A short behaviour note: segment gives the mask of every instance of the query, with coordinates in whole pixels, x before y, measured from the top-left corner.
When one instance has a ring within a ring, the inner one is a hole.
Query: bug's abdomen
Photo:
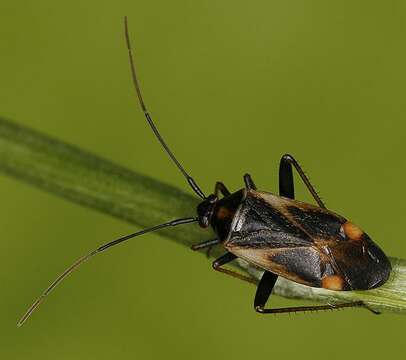
[[[254,191],[249,191],[234,218],[229,235],[224,245],[228,250],[241,258],[262,268],[299,283],[315,287],[321,287],[333,290],[364,290],[381,286],[388,278],[391,270],[391,266],[387,258],[380,248],[359,228],[344,218],[332,212],[315,206],[265,193]]]

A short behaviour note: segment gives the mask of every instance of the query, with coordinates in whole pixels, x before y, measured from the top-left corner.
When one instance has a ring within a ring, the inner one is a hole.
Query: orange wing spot
[[[327,289],[339,291],[343,289],[344,285],[344,280],[341,276],[335,275],[331,275],[333,276],[328,276],[323,278],[322,281],[322,287]]]
[[[217,212],[216,215],[217,218],[220,219],[224,219],[232,216],[232,214],[229,209],[228,209],[224,207],[220,207]]]
[[[342,229],[348,239],[357,241],[362,239],[362,237],[364,233],[361,229],[354,224],[348,221],[342,225]]]

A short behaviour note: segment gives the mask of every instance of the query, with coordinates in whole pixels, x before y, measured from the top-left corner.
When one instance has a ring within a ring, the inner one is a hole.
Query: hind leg
[[[294,199],[294,187],[292,166],[296,169],[302,180],[319,206],[323,208],[326,208],[323,202],[317,193],[315,189],[299,164],[294,158],[294,157],[288,154],[284,154],[281,159],[279,170],[279,189],[280,195],[289,198]]]
[[[369,310],[375,314],[380,314],[369,307],[361,301],[333,304],[322,305],[293,307],[277,308],[273,309],[264,307],[269,298],[271,294],[275,284],[278,276],[270,272],[265,271],[258,285],[256,294],[254,302],[254,307],[257,312],[263,314],[289,313],[294,312],[316,311],[327,310],[333,310],[342,308],[355,307],[363,307]]]

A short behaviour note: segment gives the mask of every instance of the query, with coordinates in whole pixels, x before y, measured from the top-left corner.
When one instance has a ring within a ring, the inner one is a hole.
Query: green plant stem
[[[54,194],[69,200],[124,220],[142,228],[161,223],[180,217],[194,216],[199,199],[192,195],[144,175],[124,168],[109,161],[35,131],[26,128],[0,118],[0,171]],[[276,294],[287,297],[330,303],[342,301],[363,301],[376,310],[406,313],[406,260],[391,258],[393,269],[390,279],[385,285],[375,290],[344,292],[331,291],[303,286],[279,277],[275,290]],[[210,232],[202,230],[195,224],[160,230],[161,235],[188,247],[213,236]],[[262,271],[242,261],[237,261],[241,271],[246,271],[258,279]],[[212,255],[218,255],[221,249],[217,249]]]

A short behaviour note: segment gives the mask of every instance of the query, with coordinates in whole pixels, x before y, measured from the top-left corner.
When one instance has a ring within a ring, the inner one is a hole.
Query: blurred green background
[[[260,188],[277,192],[278,158],[287,151],[297,156],[329,207],[360,224],[391,256],[406,257],[406,243],[404,233],[406,164],[405,160],[406,6],[405,1],[283,1],[190,0],[162,1],[141,0],[137,1],[2,1],[0,5],[0,115],[87,149],[116,162],[182,188],[186,184],[151,135],[134,98],[123,35],[122,15],[129,15],[131,34],[137,53],[137,62],[147,104],[175,153],[207,192],[221,178],[232,190],[242,186],[242,173],[250,172]],[[254,288],[212,271],[205,257],[153,234],[91,261],[61,286],[23,328],[17,329],[15,323],[32,300],[72,260],[105,241],[134,230],[132,226],[45,193],[1,175],[0,306],[0,357],[6,359],[153,359],[157,358],[200,359],[277,359],[331,359],[360,356],[371,359],[401,357],[406,349],[404,338],[405,317],[389,313],[376,317],[362,310],[262,317],[252,310]],[[273,297],[272,306],[300,304],[296,301]],[[297,197],[311,200],[300,184]]]

